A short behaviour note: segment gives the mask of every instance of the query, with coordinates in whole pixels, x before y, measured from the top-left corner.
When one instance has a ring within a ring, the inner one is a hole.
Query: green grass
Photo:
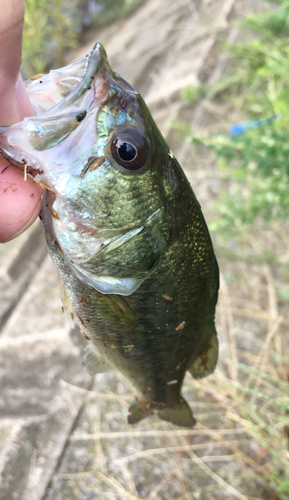
[[[23,42],[22,69],[26,78],[35,74],[47,72],[52,67],[56,68],[64,65],[67,52],[79,45],[83,32],[89,28],[100,28],[110,23],[114,20],[128,15],[140,4],[140,0],[120,0],[116,2],[112,0],[96,0],[92,2],[96,9],[90,8],[87,0],[25,0],[26,9]]]
[[[22,66],[27,77],[47,71],[47,68],[53,64],[57,67],[63,64],[66,51],[77,46],[80,28],[77,15],[78,0],[26,0],[25,5],[26,9],[25,16],[25,21],[23,37],[23,45]]]
[[[211,100],[226,109],[227,116],[234,116],[236,121],[258,120],[278,114],[279,118],[259,127],[249,129],[243,134],[235,137],[230,135],[229,130],[234,123],[223,120],[222,127],[226,126],[228,131],[201,132],[193,130],[185,123],[176,127],[191,143],[194,149],[194,157],[215,163],[221,189],[212,207],[212,219],[210,225],[223,274],[218,314],[222,349],[220,370],[200,384],[200,390],[213,395],[226,410],[226,418],[247,431],[255,445],[256,454],[237,446],[235,452],[242,462],[251,467],[250,472],[244,468],[243,485],[253,483],[248,498],[289,500],[289,402],[288,321],[287,317],[289,294],[287,285],[288,275],[289,160],[289,0],[279,0],[267,5],[267,10],[249,16],[239,23],[240,37],[234,45],[223,44],[223,50],[228,59],[226,72],[216,84],[184,89],[181,97],[188,101]]]
[[[239,115],[241,121],[262,119],[278,114],[281,118],[259,127],[250,129],[240,136],[233,137],[229,134],[203,135],[187,129],[185,132],[195,147],[205,146],[215,152],[218,165],[222,171],[223,176],[234,181],[229,190],[222,192],[216,208],[221,215],[215,226],[217,230],[229,234],[243,226],[248,227],[258,216],[269,222],[276,219],[286,220],[289,215],[289,147],[288,133],[289,123],[289,0],[274,1],[270,10],[248,16],[240,25],[241,34],[244,41],[226,46],[225,51],[228,58],[230,71],[211,87],[202,86],[196,89],[185,89],[183,93],[186,99],[195,99],[201,95],[207,98],[229,101],[234,116]]]

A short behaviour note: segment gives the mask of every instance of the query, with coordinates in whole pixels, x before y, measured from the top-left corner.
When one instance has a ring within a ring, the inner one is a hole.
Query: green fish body
[[[161,135],[140,95],[109,67],[104,49],[97,43],[90,55],[65,68],[27,82],[27,89],[38,115],[13,126],[0,129],[0,152],[16,166],[23,169],[46,189],[41,210],[44,230],[50,253],[64,288],[64,303],[89,343],[84,356],[84,364],[91,374],[117,368],[137,389],[137,397],[130,407],[128,419],[132,424],[153,413],[175,424],[191,427],[195,422],[190,408],[181,395],[181,387],[187,369],[196,379],[206,376],[214,370],[218,355],[218,343],[214,323],[214,318],[218,289],[218,268],[209,233],[199,204],[182,169]]]

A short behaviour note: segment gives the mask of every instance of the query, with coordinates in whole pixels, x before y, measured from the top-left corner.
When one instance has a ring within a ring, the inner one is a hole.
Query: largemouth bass
[[[0,150],[3,156],[46,189],[42,204],[41,215],[48,247],[64,289],[64,303],[89,343],[84,356],[84,363],[91,374],[117,368],[137,389],[137,397],[130,407],[128,421],[133,424],[153,413],[175,424],[191,427],[195,422],[191,409],[181,395],[181,387],[187,370],[196,378],[207,376],[214,370],[218,355],[218,344],[214,321],[218,289],[218,268],[209,233],[199,204],[184,173],[154,122],[139,93],[110,68],[104,48],[97,43],[89,55],[64,68],[32,78],[25,84],[37,115],[10,127],[0,128]]]

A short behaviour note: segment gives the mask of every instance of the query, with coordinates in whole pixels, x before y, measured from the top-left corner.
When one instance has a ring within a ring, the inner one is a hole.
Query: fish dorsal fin
[[[114,370],[113,366],[108,362],[102,358],[95,348],[90,341],[84,351],[83,364],[87,372],[91,375],[95,375],[95,374],[108,372]]]
[[[202,351],[194,361],[188,370],[195,379],[203,378],[211,374],[214,370],[216,366],[218,358],[218,341],[217,334],[215,328],[214,328],[213,332],[209,341],[205,347]]]

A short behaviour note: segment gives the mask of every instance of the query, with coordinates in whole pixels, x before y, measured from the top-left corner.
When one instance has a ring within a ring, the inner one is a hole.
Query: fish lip
[[[77,121],[80,123],[85,120],[86,116],[107,99],[109,91],[110,80],[114,74],[109,65],[104,47],[100,43],[96,43],[93,47],[87,59],[86,69],[80,82],[72,91],[53,107],[35,116],[26,118],[22,121],[11,126],[4,126],[0,127],[0,135],[1,139],[0,148],[0,154],[4,157],[15,167],[26,174],[40,184],[43,180],[45,183],[46,172],[41,160],[37,158],[37,149],[31,146],[35,151],[26,152],[16,146],[10,146],[9,139],[9,130],[25,128],[30,123],[48,120],[52,117],[60,117],[66,112],[69,107],[75,108],[75,106],[79,107],[79,112],[76,117]],[[84,95],[91,90],[93,86],[93,94],[90,93],[91,97],[88,102]],[[85,101],[85,107],[81,106],[81,100]]]
[[[46,116],[53,115],[72,105],[82,97],[86,91],[91,89],[93,83],[102,68],[106,69],[107,73],[112,73],[112,71],[107,60],[106,52],[104,48],[101,44],[97,42],[93,47],[89,55],[85,73],[84,74],[82,79],[73,91],[70,93],[61,101],[55,106],[45,113]],[[97,94],[93,96],[97,101]]]

